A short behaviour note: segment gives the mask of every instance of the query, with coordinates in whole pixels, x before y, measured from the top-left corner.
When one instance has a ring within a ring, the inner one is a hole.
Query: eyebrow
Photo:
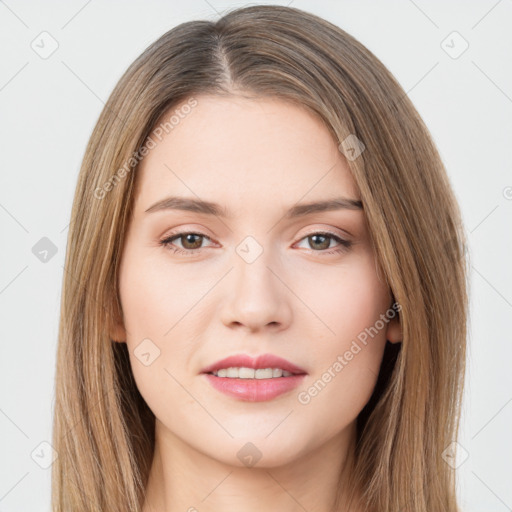
[[[147,213],[165,210],[178,210],[189,211],[198,213],[226,218],[232,218],[232,215],[222,206],[213,202],[198,199],[175,196],[171,196],[157,202],[144,211]],[[300,204],[291,207],[285,215],[285,218],[289,219],[308,215],[314,213],[344,209],[353,210],[363,210],[362,201],[349,198],[339,197],[333,199]]]

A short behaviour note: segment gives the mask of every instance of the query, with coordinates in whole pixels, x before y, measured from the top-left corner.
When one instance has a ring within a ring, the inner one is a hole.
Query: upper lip
[[[287,360],[272,354],[264,354],[260,355],[255,358],[245,354],[236,354],[218,361],[202,369],[200,373],[210,373],[224,368],[235,367],[244,367],[256,369],[273,368],[279,368],[294,374],[305,374],[308,372]]]

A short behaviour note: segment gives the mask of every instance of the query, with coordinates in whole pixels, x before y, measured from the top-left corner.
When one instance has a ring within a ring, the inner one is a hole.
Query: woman
[[[337,511],[456,511],[455,474],[446,457],[457,437],[464,372],[467,305],[467,271],[464,255],[465,238],[460,213],[442,162],[422,120],[398,83],[374,55],[341,29],[303,10],[276,6],[253,6],[232,11],[216,22],[196,21],[182,24],[163,35],[130,66],[108,100],[89,141],[76,189],[66,257],[57,364],[54,445],[59,455],[52,468],[54,511],[298,510]]]

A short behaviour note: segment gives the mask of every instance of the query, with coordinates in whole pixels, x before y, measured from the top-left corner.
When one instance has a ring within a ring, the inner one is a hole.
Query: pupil
[[[185,236],[186,242],[187,244],[190,243],[195,246],[191,248],[196,248],[200,246],[201,245],[201,241],[200,240],[201,236],[196,234],[189,234]],[[199,241],[196,241],[194,244],[193,239],[195,237],[197,237]]]
[[[329,245],[329,240],[327,236],[321,235],[313,235],[310,237],[311,239],[324,238],[322,239],[327,240],[327,245],[325,246],[325,241],[322,243],[319,244],[323,245],[326,247],[320,247],[322,248],[328,248],[330,244]]]

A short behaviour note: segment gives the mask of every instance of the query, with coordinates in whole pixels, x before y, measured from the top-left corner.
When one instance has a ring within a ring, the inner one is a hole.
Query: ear
[[[119,342],[121,343],[126,342],[126,333],[125,329],[123,325],[115,322],[115,326],[114,324],[109,331],[109,335],[111,340],[115,342]]]
[[[398,316],[390,320],[387,327],[386,335],[386,339],[391,343],[396,343],[401,342],[403,337],[402,334],[401,325]]]
[[[115,312],[112,316],[109,321],[109,336],[112,341],[121,343],[126,342],[126,332],[123,321],[122,316],[117,305],[113,307]]]
[[[386,331],[386,339],[391,343],[397,343],[403,341],[403,335],[400,321],[399,312],[395,310],[395,316],[389,320]],[[392,309],[392,306],[389,308]]]

